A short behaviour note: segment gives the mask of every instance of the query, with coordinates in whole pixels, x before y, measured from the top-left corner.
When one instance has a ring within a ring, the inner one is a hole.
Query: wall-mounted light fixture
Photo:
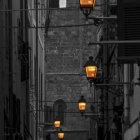
[[[94,7],[96,6],[100,6],[105,4],[96,4],[96,0],[79,0],[79,2],[80,8],[84,15],[85,15],[86,19],[92,19],[94,21],[94,25],[97,26],[98,26],[103,23],[104,18],[105,19],[110,19],[108,20],[112,19],[116,19],[118,17],[115,16],[111,17],[113,16],[107,17],[89,17],[89,15],[90,15],[93,10],[94,12]]]
[[[57,135],[57,136],[59,140],[63,140],[65,135],[63,131],[62,132],[62,128],[61,128]]]
[[[54,121],[54,127],[58,129],[59,127],[60,129],[61,123],[61,122],[59,118],[57,116],[56,119]]]
[[[92,55],[91,57],[90,55],[89,59],[84,66],[84,68],[86,75],[87,79],[90,83],[94,83],[96,80],[97,73],[98,67],[94,60],[93,59]]]
[[[79,110],[82,116],[83,116],[84,113],[86,109],[87,104],[85,99],[84,96],[81,96],[80,100],[79,98],[78,104]]]
[[[83,12],[83,13],[87,18],[91,12],[94,8],[96,1],[97,0],[80,0],[80,7]]]

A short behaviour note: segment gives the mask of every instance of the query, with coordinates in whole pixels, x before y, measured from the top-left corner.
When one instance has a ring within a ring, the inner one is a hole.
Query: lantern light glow
[[[96,78],[97,68],[96,66],[88,66],[84,69],[86,69],[86,74],[87,78]]]
[[[83,8],[93,8],[95,5],[96,0],[80,0],[80,7]]]
[[[85,112],[87,104],[86,103],[86,99],[85,101],[84,96],[81,96],[81,97],[78,102],[79,110],[83,116],[84,111]]]
[[[86,107],[86,103],[84,102],[79,102],[79,110],[81,111],[85,111]]]
[[[57,135],[58,139],[62,140],[62,138],[63,140],[65,135],[64,132],[62,130],[61,128]]]
[[[64,133],[63,132],[59,132],[58,134],[58,138],[61,139],[65,138],[64,137]]]
[[[60,120],[55,120],[54,123],[54,127],[56,128],[60,128],[61,122]]]
[[[94,57],[90,56],[88,61],[86,63],[84,67],[85,72],[86,74],[87,80],[91,81],[90,82],[94,80],[96,80],[97,70],[98,70],[97,65],[93,60],[93,58]]]

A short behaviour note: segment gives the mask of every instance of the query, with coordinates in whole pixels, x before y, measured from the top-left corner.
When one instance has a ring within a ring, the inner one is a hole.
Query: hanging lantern
[[[63,140],[64,138],[64,132],[62,130],[61,128],[57,135],[58,139]]]
[[[96,0],[80,0],[80,7],[83,8],[89,8],[93,9],[94,5],[95,7]]]
[[[54,127],[56,128],[60,128],[61,122],[59,118],[57,117],[54,122]]]
[[[83,114],[84,113],[86,109],[86,104],[87,106],[86,101],[84,98],[84,96],[81,96],[81,97],[78,102],[79,110],[81,113],[82,116]]]
[[[97,71],[97,64],[93,61],[93,57],[91,56],[90,56],[88,61],[86,63],[84,67],[86,74],[87,79],[91,82],[95,80],[96,79]]]
[[[96,1],[97,0],[80,0],[80,7],[83,12],[83,13],[86,17],[91,13],[91,9],[92,11],[95,5]]]

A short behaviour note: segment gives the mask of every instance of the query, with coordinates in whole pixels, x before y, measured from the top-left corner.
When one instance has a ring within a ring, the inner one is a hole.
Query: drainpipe
[[[129,120],[129,86],[128,88],[129,85],[128,84],[124,84],[124,121],[126,128],[128,126]],[[124,64],[124,82],[129,82],[129,65],[128,64]]]
[[[36,11],[35,9],[36,13],[36,56],[35,63],[36,67],[35,72],[35,86],[36,100],[36,129],[35,140],[38,140],[38,0],[34,1],[36,2],[36,9],[35,7]]]

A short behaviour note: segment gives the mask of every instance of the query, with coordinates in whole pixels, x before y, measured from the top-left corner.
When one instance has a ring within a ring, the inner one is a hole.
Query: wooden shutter
[[[121,40],[140,40],[140,1],[132,0],[118,0],[118,39]],[[136,62],[137,59],[140,59],[140,44],[134,43],[136,44],[120,44],[118,48],[118,60],[120,60],[120,62],[125,63]]]

